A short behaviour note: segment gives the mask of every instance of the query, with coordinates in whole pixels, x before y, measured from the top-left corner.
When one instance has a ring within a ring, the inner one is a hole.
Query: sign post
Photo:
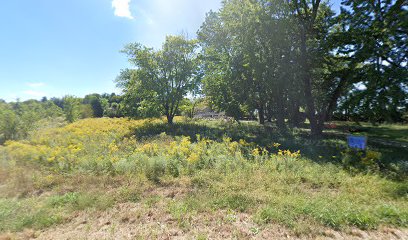
[[[348,146],[351,148],[363,150],[366,150],[367,146],[367,137],[365,136],[357,136],[349,135],[347,138]]]

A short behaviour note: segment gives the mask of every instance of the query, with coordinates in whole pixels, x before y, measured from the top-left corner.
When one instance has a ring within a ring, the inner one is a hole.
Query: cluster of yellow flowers
[[[297,158],[301,156],[300,151],[301,150],[295,151],[297,152],[292,152],[289,150],[279,150],[278,153],[279,156],[286,156],[294,158]]]
[[[110,143],[108,147],[109,149],[109,153],[112,154],[117,153],[115,152],[119,151],[119,147],[117,146],[115,142],[111,142],[113,143]]]
[[[279,143],[273,143],[272,146],[276,148],[278,148],[282,145]]]
[[[260,148],[256,147],[258,148],[254,148],[252,151],[251,155],[255,157],[262,156],[269,156],[269,151],[265,148]]]
[[[300,150],[299,150],[295,152],[291,152],[291,151],[287,149],[288,150],[282,150],[278,148],[282,145],[279,143],[273,143],[272,146],[273,147],[278,149],[278,151],[277,155],[280,156],[285,156],[295,158],[301,157],[301,155]]]
[[[130,135],[134,129],[143,125],[149,120],[108,119],[102,118],[100,119],[85,119],[63,127],[46,129],[33,133],[31,137],[24,141],[9,141],[5,143],[5,147],[2,150],[4,155],[13,160],[30,161],[39,161],[43,160],[49,162],[69,162],[73,164],[81,159],[81,157],[92,154],[97,159],[102,156],[109,157],[119,152],[119,143],[126,135]],[[135,139],[129,139],[128,142]]]
[[[159,152],[159,147],[157,143],[145,143],[140,147],[134,150],[136,151],[133,152],[138,153],[144,153],[148,155],[149,156],[156,156]]]
[[[159,156],[168,159],[175,159],[186,164],[193,165],[204,159],[210,161],[216,157],[225,157],[229,159],[244,159],[243,156],[257,158],[268,159],[271,153],[265,148],[258,147],[243,140],[235,141],[225,136],[220,143],[197,135],[197,141],[193,142],[190,137],[167,137],[165,133],[149,141],[138,142],[134,136],[134,130],[146,124],[164,123],[161,119],[132,120],[126,119],[86,119],[58,128],[53,128],[40,131],[33,134],[30,139],[23,141],[9,141],[0,150],[0,154],[11,160],[22,161],[37,161],[49,164],[58,163],[73,165],[89,160],[98,161],[106,160],[114,163],[122,159],[127,159],[131,156],[135,159],[139,159],[141,154],[148,157]],[[294,152],[287,150],[279,150],[278,155],[296,158],[300,156],[300,151]],[[278,148],[282,145],[274,142],[273,147]]]

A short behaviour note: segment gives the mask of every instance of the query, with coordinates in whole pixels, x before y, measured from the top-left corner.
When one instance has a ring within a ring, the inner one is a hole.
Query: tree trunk
[[[281,130],[282,130],[286,129],[285,120],[282,114],[280,113],[278,113],[277,116],[277,123],[276,121],[277,127]]]
[[[268,122],[272,122],[273,114],[273,110],[271,105],[271,101],[268,101],[266,108],[266,119]]]
[[[167,120],[169,125],[172,125],[173,123],[174,116],[170,115],[167,115]]]
[[[289,120],[291,127],[299,127],[301,123],[305,122],[301,120],[303,120],[301,114],[299,110],[299,102],[296,100],[292,100],[290,107],[290,118]]]
[[[322,131],[322,129],[319,125],[318,117],[316,115],[316,111],[314,101],[312,94],[310,79],[308,77],[304,79],[305,89],[305,94],[307,110],[307,114],[310,124],[311,132],[313,136],[317,136],[321,135]]]
[[[280,130],[284,130],[286,128],[285,123],[285,116],[283,103],[282,98],[282,97],[279,93],[278,98],[276,104],[277,102],[277,109],[276,114],[277,126]]]
[[[312,88],[310,72],[310,67],[308,61],[308,54],[306,44],[307,39],[306,34],[306,29],[302,28],[301,39],[301,55],[303,71],[303,75],[304,91],[306,103],[307,111],[307,115],[310,122],[311,133],[313,136],[317,136],[321,135],[322,131],[323,130],[319,128],[318,124],[318,120],[316,115],[316,111],[315,107],[314,100],[312,93]]]
[[[264,123],[265,125],[265,117],[264,104],[261,103],[258,110],[259,118],[259,123],[263,125]]]
[[[322,0],[316,0],[312,2],[311,10],[306,1],[294,1],[297,13],[299,17],[299,25],[301,26],[300,33],[300,42],[301,62],[303,74],[304,91],[307,111],[307,116],[310,122],[311,132],[313,136],[318,136],[322,134],[322,129],[319,125],[318,117],[316,114],[316,110],[314,100],[312,93],[311,67],[309,63],[309,56],[307,48],[307,41],[308,37],[307,34],[313,34],[313,26],[316,19],[320,4]]]
[[[344,90],[347,85],[349,77],[348,73],[346,73],[346,75],[341,78],[339,83],[332,95],[328,104],[328,106],[325,113],[324,120],[326,121],[330,121],[333,113],[337,105],[338,100],[341,96],[344,91]]]

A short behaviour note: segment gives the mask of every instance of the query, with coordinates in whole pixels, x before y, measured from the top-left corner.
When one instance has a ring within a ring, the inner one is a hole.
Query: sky
[[[115,86],[114,81],[121,69],[129,67],[126,56],[119,51],[128,43],[137,42],[150,47],[159,48],[167,35],[185,33],[192,37],[196,34],[208,11],[219,9],[221,0],[71,0],[67,1],[45,0],[5,0],[1,2],[0,11],[0,98],[9,101],[33,99],[40,99],[44,96],[51,97],[59,97],[70,95],[81,97],[91,93],[121,93]]]

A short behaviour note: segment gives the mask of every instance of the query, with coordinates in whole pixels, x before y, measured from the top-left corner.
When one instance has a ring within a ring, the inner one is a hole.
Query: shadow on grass
[[[385,125],[381,127],[369,126],[362,126],[346,122],[348,123],[341,123],[337,125],[336,129],[333,129],[329,132],[325,132],[320,140],[314,142],[318,145],[327,145],[329,151],[334,147],[334,149],[338,149],[338,153],[347,148],[347,135],[353,134],[368,136],[368,149],[381,152],[382,156],[381,159],[380,166],[384,168],[389,168],[387,165],[404,162],[408,162],[408,147],[406,142],[395,140],[399,138],[403,140],[403,137],[408,136],[408,131],[404,128],[400,128],[393,126],[389,126]],[[304,131],[296,134],[307,142],[311,142],[308,140],[308,133]],[[309,128],[309,126],[306,122],[301,128],[305,129]],[[338,146],[336,147],[332,146],[333,144]],[[324,154],[320,154],[321,156],[325,156]],[[310,144],[307,145],[313,148]],[[335,152],[333,156],[336,156]]]
[[[162,133],[171,136],[189,136],[193,142],[197,140],[197,133],[201,138],[205,138],[217,141],[221,141],[223,137],[229,137],[234,141],[238,141],[242,139],[246,141],[267,149],[271,152],[277,152],[278,149],[273,147],[273,143],[281,143],[280,149],[288,149],[292,151],[300,150],[302,155],[317,162],[338,162],[341,150],[341,142],[326,142],[321,139],[313,139],[308,137],[307,133],[302,134],[290,132],[281,132],[273,125],[264,126],[253,122],[247,122],[239,124],[235,123],[228,123],[213,121],[206,122],[181,122],[170,125],[163,123],[148,123],[134,130],[135,136],[139,139],[146,139],[154,137]]]
[[[408,141],[408,129],[398,129],[387,127],[376,127],[378,128],[370,127],[364,127],[364,128],[368,133],[370,135],[375,136],[386,139],[398,141]]]
[[[377,126],[372,125],[368,123],[357,124],[352,122],[336,122],[336,130],[341,132],[360,133],[367,135],[373,138],[377,138],[384,141],[390,141],[396,143],[402,143],[400,144],[408,143],[408,125],[396,124],[388,124]]]
[[[228,137],[235,141],[243,139],[249,142],[253,142],[260,144],[270,135],[272,134],[272,130],[259,125],[251,124],[221,123],[223,122],[207,122],[203,123],[191,122],[179,122],[171,125],[164,123],[148,123],[135,129],[134,133],[137,138],[142,139],[150,138],[158,135],[162,133],[165,133],[170,136],[189,136],[193,142],[197,141],[197,135],[201,135],[199,137],[219,141],[224,137]]]
[[[318,139],[311,138],[308,131],[303,128],[281,132],[274,124],[262,125],[255,122],[244,122],[240,124],[220,121],[200,121],[196,122],[192,122],[180,122],[169,125],[165,123],[148,123],[134,130],[134,135],[139,139],[146,139],[154,137],[163,133],[170,136],[189,136],[193,142],[197,140],[198,133],[201,138],[205,138],[217,141],[222,141],[223,137],[228,137],[235,141],[242,139],[248,142],[253,143],[261,147],[265,148],[272,153],[277,153],[278,149],[273,147],[273,143],[281,143],[280,149],[284,150],[288,149],[292,151],[300,150],[303,156],[317,163],[332,163],[341,166],[342,152],[347,148],[346,135],[341,135],[329,133],[325,133],[322,138]],[[369,148],[382,153],[382,157],[379,164],[382,172],[387,172],[394,167],[392,165],[399,164],[399,166],[406,166],[400,162],[407,161],[408,149],[399,147],[393,147],[369,142]]]

